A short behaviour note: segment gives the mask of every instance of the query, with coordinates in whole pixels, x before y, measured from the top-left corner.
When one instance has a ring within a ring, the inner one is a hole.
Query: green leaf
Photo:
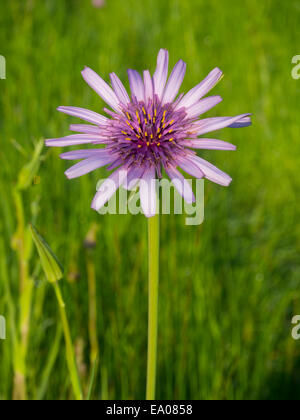
[[[50,283],[54,283],[60,280],[63,276],[63,270],[62,266],[53,252],[50,247],[44,239],[38,232],[36,228],[31,224],[30,227],[31,233],[35,244],[38,251],[43,269],[47,278]]]

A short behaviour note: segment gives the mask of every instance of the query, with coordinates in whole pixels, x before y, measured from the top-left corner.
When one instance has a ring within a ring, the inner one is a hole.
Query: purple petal
[[[78,150],[62,153],[60,156],[61,159],[67,160],[71,160],[84,159],[92,157],[107,157],[111,156],[111,152],[110,154],[106,149],[87,149],[83,150]]]
[[[159,52],[157,60],[157,67],[155,72],[153,76],[154,87],[154,91],[160,100],[162,99],[163,94],[167,79],[168,75],[169,54],[167,50],[163,49],[162,48]]]
[[[178,157],[176,161],[179,167],[187,173],[196,178],[200,179],[204,177],[204,173],[202,171],[199,167],[199,166],[191,162],[190,157]]]
[[[220,96],[212,96],[214,97],[209,97],[201,100],[192,106],[187,109],[186,108],[187,117],[193,119],[206,112],[218,104],[223,100]]]
[[[86,159],[74,165],[68,169],[65,173],[66,176],[70,179],[76,178],[88,173],[94,170],[104,166],[110,163],[114,157],[110,156],[101,157],[95,156]]]
[[[82,71],[82,75],[84,79],[95,92],[114,110],[119,113],[121,112],[118,99],[116,95],[109,85],[96,73],[90,68],[87,67]]]
[[[144,213],[146,217],[151,217],[155,216],[156,212],[156,193],[155,178],[156,172],[154,167],[150,167],[150,168],[146,170],[140,182],[140,195],[141,205]]]
[[[203,81],[188,92],[179,103],[176,108],[178,109],[185,106],[187,108],[193,106],[197,102],[211,90],[218,82],[222,76],[222,71],[218,68],[216,68],[209,73],[209,74]]]
[[[197,129],[196,131],[197,135],[201,135],[214,131],[229,127],[236,123],[240,122],[240,119],[243,123],[244,118],[249,116],[251,114],[244,114],[234,117],[224,117],[210,118],[201,120],[197,123],[196,124]]]
[[[175,66],[170,76],[166,87],[164,93],[162,102],[163,104],[170,103],[174,100],[178,93],[184,78],[186,70],[186,64],[184,61],[180,60]]]
[[[144,101],[144,86],[143,81],[140,75],[137,71],[129,69],[128,72],[129,81],[131,90],[132,96],[135,96],[138,101]]]
[[[92,208],[95,210],[100,210],[105,204],[113,195],[119,187],[123,184],[126,179],[128,170],[127,168],[122,167],[117,170],[110,175],[103,183],[94,198],[92,204]]]
[[[124,160],[121,158],[116,158],[109,167],[105,168],[109,171],[113,170],[117,168],[122,164],[124,163]]]
[[[133,190],[136,186],[138,182],[142,177],[145,171],[145,170],[143,167],[139,166],[135,166],[129,169],[127,179],[123,186],[125,189],[129,190]]]
[[[180,144],[188,147],[197,149],[218,150],[236,150],[236,146],[233,145],[227,142],[222,141],[220,140],[210,139],[198,138],[200,139],[192,140],[186,140],[180,143]]]
[[[109,119],[95,112],[86,109],[75,107],[65,106],[61,106],[56,109],[60,112],[76,117],[97,125],[105,125],[108,120]]]
[[[251,118],[249,117],[245,117],[243,118],[237,122],[229,126],[231,128],[242,128],[247,127],[252,125]]]
[[[150,72],[147,70],[143,72],[144,78],[144,83],[145,93],[144,91],[145,101],[149,102],[153,100],[153,81]]]
[[[48,138],[45,142],[46,146],[53,147],[63,147],[76,145],[83,144],[87,144],[100,141],[105,141],[105,139],[101,139],[101,137],[99,136],[95,136],[87,134],[75,134],[77,135],[72,135],[61,138],[49,139]]]
[[[205,160],[197,156],[193,156],[192,158],[191,156],[191,161],[204,173],[205,177],[215,183],[219,184],[223,186],[227,186],[231,183],[232,179],[230,176],[219,169]]]
[[[111,72],[110,77],[113,89],[120,102],[124,105],[126,105],[131,102],[128,94],[123,84],[116,74]]]
[[[188,204],[195,202],[195,197],[193,193],[192,189],[189,183],[179,171],[175,168],[171,166],[167,166],[165,169],[173,184],[179,193],[184,199]]]
[[[69,126],[70,131],[72,131],[87,134],[91,134],[100,135],[101,131],[101,130],[98,126],[94,126],[85,124],[73,124]]]

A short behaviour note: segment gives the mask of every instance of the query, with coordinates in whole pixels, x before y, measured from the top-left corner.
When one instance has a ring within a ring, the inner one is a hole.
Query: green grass
[[[38,139],[67,135],[71,119],[56,112],[58,105],[76,105],[100,111],[104,105],[82,80],[80,72],[86,64],[106,78],[113,70],[125,81],[127,68],[154,70],[156,54],[161,46],[170,49],[172,65],[181,57],[189,64],[183,87],[184,92],[201,80],[213,67],[219,66],[226,75],[214,92],[223,96],[224,102],[208,115],[233,115],[245,112],[253,112],[253,127],[241,130],[225,129],[216,136],[237,144],[238,152],[206,152],[201,154],[232,175],[234,181],[228,189],[205,182],[205,222],[202,226],[185,227],[184,216],[163,216],[161,222],[161,268],[157,399],[297,399],[300,395],[300,343],[291,340],[291,317],[300,313],[300,210],[297,200],[300,191],[299,104],[300,82],[291,78],[291,58],[299,53],[298,30],[300,2],[273,0],[210,0],[142,0],[108,0],[105,9],[93,9],[89,0],[26,0],[2,3],[0,21],[0,53],[7,59],[7,80],[0,80],[0,192],[0,314],[7,317],[7,341],[0,341],[1,378],[0,383],[0,399],[11,399],[22,387],[19,372],[26,374],[27,399],[68,399],[73,398],[56,298],[40,267],[38,257],[24,228],[32,221],[51,246],[66,269],[61,285],[78,361],[80,377],[86,395],[92,368],[88,327],[88,283],[95,269],[97,290],[97,332],[100,354],[92,398],[144,399],[145,395],[147,334],[147,222],[143,216],[100,216],[89,208],[97,180],[106,176],[103,170],[69,182],[63,175],[67,163],[58,159],[60,150],[44,150],[39,171],[40,183],[33,183],[16,196],[15,188],[20,170],[32,157]],[[87,233],[95,222],[98,228],[96,248],[88,251],[83,245]],[[27,289],[20,293],[20,261],[25,269]],[[22,324],[26,353],[23,357],[19,346]],[[24,223],[20,212],[24,208]]]

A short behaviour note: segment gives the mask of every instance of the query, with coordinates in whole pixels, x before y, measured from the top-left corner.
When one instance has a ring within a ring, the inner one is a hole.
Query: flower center
[[[165,142],[172,142],[175,140],[174,135],[174,127],[175,121],[172,117],[172,110],[167,109],[171,107],[159,107],[154,105],[146,107],[144,103],[138,103],[135,109],[129,108],[126,112],[127,119],[125,121],[126,126],[124,130],[121,131],[123,140],[132,142],[134,146],[139,149],[146,148],[158,148]]]
[[[174,110],[174,104],[168,104],[162,105],[156,96],[155,101],[143,102],[139,102],[135,99],[123,109],[123,115],[118,115],[114,114],[114,121],[111,126],[109,135],[112,142],[112,148],[126,164],[143,164],[147,161],[148,163],[153,164],[157,167],[170,161],[178,154],[183,154],[184,148],[180,145],[180,141],[186,138],[190,122],[186,117],[185,109]]]

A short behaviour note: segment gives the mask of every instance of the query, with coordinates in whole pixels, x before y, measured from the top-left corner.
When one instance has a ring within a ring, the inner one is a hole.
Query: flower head
[[[105,0],[92,0],[92,5],[97,8],[101,8],[105,6]]]
[[[110,74],[112,88],[90,68],[85,68],[82,73],[83,78],[112,109],[103,108],[109,118],[85,109],[73,107],[58,107],[59,111],[84,120],[92,124],[78,124],[69,126],[71,130],[80,133],[62,138],[46,140],[46,145],[59,147],[83,144],[91,144],[99,146],[93,149],[78,150],[61,154],[61,159],[81,159],[81,161],[67,170],[65,175],[69,178],[75,178],[104,166],[109,170],[115,170],[97,193],[91,206],[98,211],[122,184],[127,187],[132,180],[142,180],[140,191],[141,205],[146,216],[152,216],[155,212],[156,193],[152,190],[150,197],[147,187],[155,177],[162,177],[163,168],[181,195],[190,203],[194,201],[194,194],[179,169],[197,178],[205,178],[224,186],[228,186],[232,180],[229,176],[208,162],[200,158],[193,149],[235,150],[235,146],[224,141],[198,137],[213,131],[228,127],[243,127],[251,124],[250,114],[244,114],[233,117],[199,119],[201,115],[223,100],[220,96],[203,97],[221,80],[222,73],[217,67],[205,79],[186,94],[177,95],[185,75],[186,64],[181,60],[177,63],[168,80],[168,69],[169,55],[167,50],[161,49],[158,55],[156,71],[152,77],[148,70],[144,71],[143,78],[136,70],[128,70],[131,96],[129,96],[124,86],[115,73]]]

